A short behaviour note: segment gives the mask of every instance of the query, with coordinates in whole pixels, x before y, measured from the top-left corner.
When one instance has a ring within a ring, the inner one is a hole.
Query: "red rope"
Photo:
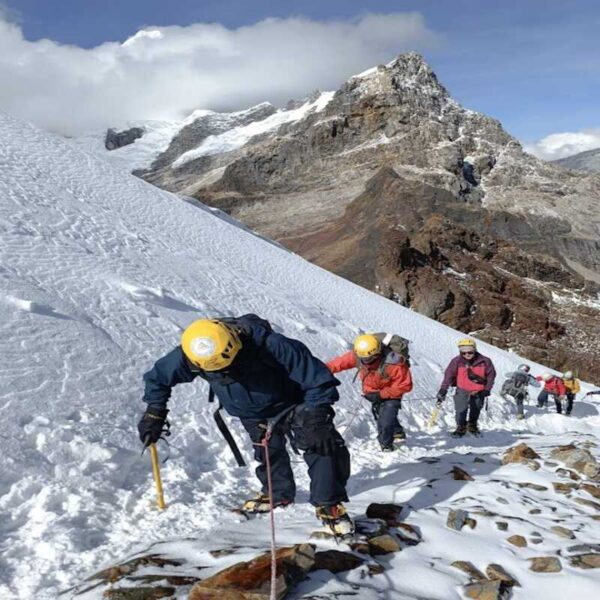
[[[271,547],[271,572],[270,595],[270,600],[276,600],[276,586],[277,574],[276,547],[275,528],[274,507],[272,481],[270,460],[269,451],[269,441],[272,433],[267,429],[265,436],[259,445],[263,447],[265,456],[265,464],[267,473],[268,491],[270,511]]]

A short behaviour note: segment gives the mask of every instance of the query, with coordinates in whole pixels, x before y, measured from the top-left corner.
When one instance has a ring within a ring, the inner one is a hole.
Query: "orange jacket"
[[[359,374],[362,384],[362,390],[363,394],[378,392],[383,400],[390,399],[399,399],[402,395],[411,391],[413,387],[411,372],[408,366],[404,364],[392,364],[386,365],[383,376],[379,371],[380,361],[375,361],[375,363],[360,366],[359,370]],[[357,361],[353,351],[348,352],[335,358],[326,363],[331,372],[334,374],[341,371],[357,368]]]

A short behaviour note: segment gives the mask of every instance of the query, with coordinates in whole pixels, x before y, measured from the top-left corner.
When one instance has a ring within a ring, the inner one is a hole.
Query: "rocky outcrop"
[[[132,144],[136,140],[142,137],[144,133],[144,129],[139,127],[134,127],[118,132],[113,129],[108,129],[105,138],[105,148],[108,150],[113,150]]]
[[[561,159],[552,162],[563,168],[595,173],[600,173],[600,148],[589,150]]]

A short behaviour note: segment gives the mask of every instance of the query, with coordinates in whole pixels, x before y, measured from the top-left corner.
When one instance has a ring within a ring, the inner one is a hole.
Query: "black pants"
[[[456,423],[458,427],[465,427],[467,423],[474,425],[477,425],[478,419],[483,406],[484,400],[479,393],[474,393],[461,389],[457,389],[454,396],[455,411]]]
[[[388,447],[393,445],[394,434],[404,432],[403,428],[398,419],[398,414],[401,407],[401,399],[388,399],[372,404],[372,412],[377,424],[378,434],[378,440],[381,446]]]
[[[340,434],[336,432],[339,439],[337,450],[333,456],[324,456],[307,449],[304,443],[302,411],[296,410],[285,421],[277,425],[269,441],[269,455],[273,488],[274,502],[285,500],[294,500],[296,493],[294,477],[286,444],[286,434],[291,433],[299,449],[304,451],[304,459],[307,465],[310,479],[310,501],[314,506],[333,505],[347,500],[346,484],[350,474],[350,456]],[[248,419],[240,419],[254,444],[258,443],[263,439],[266,429],[266,420]],[[263,447],[254,445],[254,457],[259,463],[255,472],[262,485],[262,493],[268,493],[267,472]]]
[[[539,393],[537,400],[538,407],[543,407],[547,406],[549,396],[552,396],[554,400],[557,413],[562,414],[562,404],[557,394],[553,394],[545,390],[544,390]]]
[[[566,413],[569,414],[572,412],[573,405],[575,397],[575,394],[568,391],[566,395],[567,399],[567,404]]]

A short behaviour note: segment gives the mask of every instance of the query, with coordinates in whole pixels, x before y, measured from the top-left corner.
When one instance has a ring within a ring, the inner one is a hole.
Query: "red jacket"
[[[455,387],[470,392],[474,392],[491,391],[495,380],[496,373],[493,364],[489,358],[477,353],[471,361],[468,361],[460,355],[452,359],[445,371],[441,389],[446,390],[451,387]],[[471,377],[476,379],[480,377],[481,383],[472,380],[469,376],[469,370],[471,373]]]
[[[561,396],[562,395],[566,395],[567,390],[562,379],[556,376],[552,376],[548,381],[544,382],[544,390],[549,393]],[[541,377],[537,376],[535,380],[543,381]]]
[[[411,391],[413,387],[412,377],[409,367],[405,364],[387,364],[382,375],[379,371],[380,360],[368,365],[361,365],[358,373],[362,383],[362,390],[363,394],[378,392],[383,400],[390,399],[400,399],[402,395]],[[332,373],[358,368],[356,356],[352,350],[333,359],[326,363]]]

